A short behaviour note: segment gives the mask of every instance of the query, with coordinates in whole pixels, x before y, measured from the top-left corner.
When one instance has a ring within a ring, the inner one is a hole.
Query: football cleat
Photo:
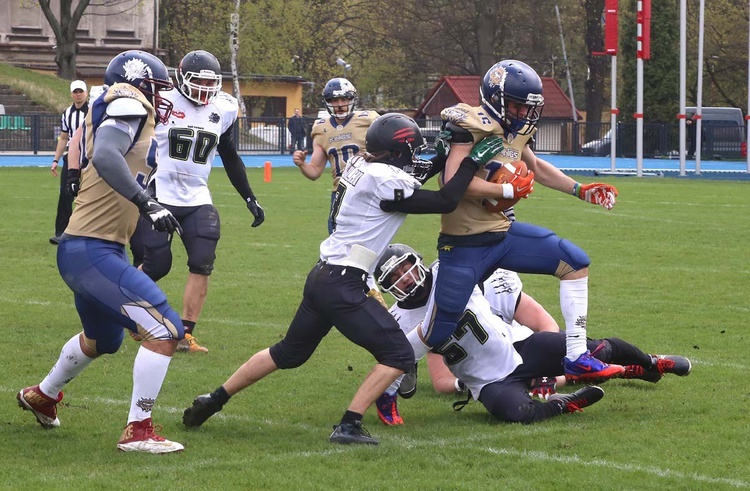
[[[625,367],[625,372],[622,378],[631,379],[639,379],[654,383],[658,382],[664,374],[670,373],[679,376],[686,376],[690,374],[692,369],[692,365],[689,359],[685,357],[677,355],[651,355],[652,361],[652,366],[646,369],[638,365],[630,365]]]
[[[63,398],[63,392],[59,393],[56,400],[48,396],[41,391],[39,385],[22,389],[17,395],[18,405],[24,410],[30,410],[35,416],[40,425],[45,428],[54,428],[60,426],[60,422],[57,416],[57,405]]]
[[[560,409],[560,414],[580,412],[586,407],[590,406],[601,400],[604,396],[604,392],[599,386],[591,385],[582,388],[570,394],[551,394],[548,400],[550,404],[558,404]]]
[[[416,393],[417,389],[417,370],[418,366],[416,362],[412,369],[405,373],[397,390],[398,394],[405,399],[411,398]]]
[[[361,444],[378,445],[378,440],[372,437],[368,431],[362,427],[362,421],[357,421],[350,423],[343,423],[333,427],[334,430],[329,438],[330,443],[349,444]]]
[[[601,382],[613,378],[621,377],[625,370],[623,366],[612,364],[606,364],[593,356],[587,351],[582,354],[574,361],[564,358],[564,370],[566,379],[572,382]]]
[[[118,450],[126,452],[142,452],[156,454],[179,452],[185,449],[182,444],[168,440],[157,434],[151,418],[141,421],[136,421],[128,423],[124,430],[120,440],[117,445]]]
[[[184,339],[180,340],[176,349],[177,351],[193,353],[200,352],[208,352],[208,349],[198,344],[197,340],[189,333],[185,333]]]
[[[204,394],[195,398],[191,406],[184,411],[182,421],[185,426],[190,427],[199,427],[214,414],[222,410],[222,406],[213,399],[210,394]]]
[[[382,422],[389,426],[403,425],[404,422],[398,411],[397,402],[397,394],[390,395],[384,392],[376,401],[377,414]]]

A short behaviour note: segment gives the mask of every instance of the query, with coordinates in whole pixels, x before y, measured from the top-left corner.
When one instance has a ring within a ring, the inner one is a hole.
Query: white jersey
[[[376,260],[381,256],[404,221],[407,215],[399,212],[385,212],[380,209],[380,200],[393,200],[397,198],[408,198],[421,187],[421,183],[398,167],[376,162],[368,162],[360,156],[355,156],[347,162],[347,166],[341,177],[332,208],[334,231],[320,246],[320,259],[330,264],[352,266],[365,270],[371,275],[374,270]]]
[[[506,270],[498,270],[484,284],[485,294],[483,295],[479,287],[475,287],[455,332],[444,345],[438,348],[451,372],[468,386],[474,399],[478,399],[482,389],[485,385],[504,379],[524,361],[512,343],[528,338],[533,332],[525,326],[508,324],[501,319],[514,317],[516,301],[521,292],[520,279],[513,273],[508,276]],[[419,326],[429,325],[434,305],[434,287],[425,306],[414,309],[403,309],[396,304],[389,310],[406,334]],[[504,277],[519,289],[493,288],[492,282]],[[436,264],[432,269],[434,286],[437,279],[438,268]]]
[[[175,206],[195,206],[213,203],[208,186],[208,179],[221,135],[229,129],[237,119],[238,111],[238,104],[235,98],[224,92],[219,92],[210,103],[204,106],[198,106],[181,94],[177,89],[165,92],[160,92],[160,96],[172,102],[173,108],[168,124],[156,124],[156,136],[158,144],[158,166],[154,176],[156,196],[159,202]]]

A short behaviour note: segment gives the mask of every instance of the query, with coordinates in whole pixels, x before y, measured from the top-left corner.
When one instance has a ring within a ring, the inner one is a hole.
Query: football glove
[[[77,168],[73,169],[69,168],[67,171],[67,175],[65,189],[66,193],[71,197],[76,198],[80,189],[80,175],[81,171]]]
[[[517,176],[509,183],[502,183],[503,193],[503,199],[516,199],[527,198],[529,194],[533,191],[534,182],[534,172],[529,170],[527,176]]]
[[[468,157],[470,159],[475,162],[478,168],[482,167],[496,155],[504,149],[503,140],[501,137],[493,135],[485,138],[474,145]]]
[[[438,134],[435,140],[434,145],[436,154],[441,157],[447,157],[449,153],[450,149],[450,143],[452,132],[443,128]]]
[[[614,207],[618,193],[617,189],[613,186],[602,183],[595,183],[585,184],[575,183],[572,194],[582,200],[593,204],[600,205],[609,211]]]
[[[152,226],[152,228],[160,232],[166,232],[171,233],[176,232],[181,235],[182,229],[179,223],[172,213],[161,205],[154,199],[141,192],[134,197],[131,201],[138,207],[140,213]]]
[[[533,384],[529,393],[529,397],[536,397],[544,400],[548,400],[549,396],[556,393],[556,382],[555,377],[539,377],[534,379]]]
[[[256,227],[260,225],[264,222],[265,216],[263,209],[254,197],[246,198],[247,208],[252,214],[255,218],[255,219],[251,226]]]

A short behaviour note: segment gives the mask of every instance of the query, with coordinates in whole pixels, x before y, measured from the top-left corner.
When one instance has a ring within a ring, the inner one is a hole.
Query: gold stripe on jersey
[[[81,170],[81,186],[69,224],[65,232],[70,235],[90,237],[127,244],[135,229],[139,213],[136,206],[111,188],[98,174],[91,163]],[[112,85],[91,107],[86,118],[86,151],[89,159],[93,161],[94,145],[106,145],[107,141],[95,141],[95,134],[102,121],[108,117],[104,113],[106,105],[119,98],[125,97],[138,100],[147,111],[146,121],[133,144],[124,157],[133,176],[142,184],[146,183],[150,175],[155,168],[156,142],[154,136],[155,120],[153,107],[138,89],[128,84],[121,83]]]
[[[478,170],[475,176],[481,179],[487,179],[489,173],[488,168],[495,168],[498,162],[503,163],[508,163],[520,160],[523,151],[536,129],[528,135],[512,135],[506,136],[502,126],[481,107],[470,106],[463,103],[444,109],[441,113],[442,119],[450,122],[470,132],[475,144],[491,134],[503,137],[504,149],[482,168]],[[441,233],[460,236],[474,235],[489,232],[503,232],[509,229],[511,222],[502,212],[491,212],[482,205],[482,199],[469,197],[465,195],[461,199],[456,210],[451,213],[441,215]]]
[[[338,125],[335,119],[331,117],[319,119],[314,123],[311,132],[311,139],[324,149],[328,161],[331,167],[333,182],[333,191],[337,190],[339,179],[344,169],[344,163],[360,151],[365,149],[365,138],[367,130],[371,124],[379,115],[374,111],[355,111],[343,125]]]

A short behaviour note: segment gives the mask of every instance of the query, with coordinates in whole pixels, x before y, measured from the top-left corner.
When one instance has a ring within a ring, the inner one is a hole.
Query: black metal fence
[[[534,145],[536,152],[590,156],[609,156],[611,152],[611,125],[607,123],[575,123],[568,121],[545,121],[540,122]],[[60,116],[48,114],[28,115],[0,115],[0,152],[51,152],[55,150],[57,137],[60,131]],[[288,118],[239,118],[235,138],[239,152],[243,154],[290,154],[291,137],[287,129]],[[702,140],[701,155],[703,160],[722,159],[744,159],[746,154],[746,132],[744,126],[712,124],[703,124],[702,129]],[[679,153],[679,124],[644,124],[643,135],[644,158],[677,157]],[[618,135],[616,145],[618,156],[636,157],[636,123],[620,123],[617,127]],[[440,128],[440,120],[423,120],[418,122],[422,128],[428,145],[431,147]],[[310,130],[315,118],[305,118],[308,136],[306,145],[311,149]],[[690,152],[689,141],[686,146]]]

